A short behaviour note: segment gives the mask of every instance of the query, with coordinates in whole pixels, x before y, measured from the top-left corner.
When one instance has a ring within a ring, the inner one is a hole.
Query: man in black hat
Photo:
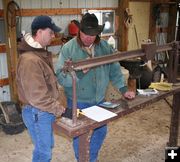
[[[98,20],[94,14],[86,13],[82,18],[81,22],[74,21],[79,29],[78,35],[63,46],[57,62],[57,66],[56,71],[59,83],[64,86],[66,95],[68,99],[68,108],[72,108],[72,81],[71,76],[67,74],[65,75],[61,69],[63,66],[65,61],[69,59],[73,61],[77,61],[91,58],[101,56],[108,55],[113,53],[113,49],[105,40],[101,39],[99,35],[103,31],[104,25],[99,25]],[[98,105],[103,102],[105,98],[105,94],[110,80],[114,86],[122,93],[124,97],[132,100],[135,96],[134,92],[127,91],[127,87],[125,84],[123,75],[121,71],[119,63],[111,63],[113,64],[108,64],[94,68],[89,69],[85,69],[81,71],[76,72],[77,78],[76,92],[77,98],[77,107],[82,109],[96,105]],[[90,142],[90,162],[96,162],[98,157],[98,153],[102,145],[106,135],[107,131],[107,126],[105,125],[101,127],[94,130],[91,137]],[[73,141],[73,145],[75,153],[77,160],[79,159],[79,151],[78,153],[79,145],[79,139],[77,136]]]
[[[55,73],[53,68],[52,59],[52,54],[46,50],[46,46],[50,44],[51,39],[55,37],[55,32],[59,32],[61,29],[57,26],[55,24],[49,16],[38,16],[32,21],[31,28],[32,34],[29,33],[24,36],[22,42],[20,42],[18,48],[19,54],[19,58],[17,68],[17,72],[16,77],[18,94],[19,98],[23,105],[22,114],[23,120],[27,128],[32,140],[34,147],[32,162],[50,162],[52,155],[52,149],[54,145],[54,140],[53,133],[52,124],[55,120],[55,117],[59,117],[65,110],[65,105],[61,99],[62,97],[58,89],[58,84],[56,80]]]

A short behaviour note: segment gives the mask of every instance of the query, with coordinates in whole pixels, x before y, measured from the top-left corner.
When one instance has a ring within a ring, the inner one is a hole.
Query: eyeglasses
[[[49,29],[50,31],[49,30],[50,35],[55,35],[55,32],[53,30]]]

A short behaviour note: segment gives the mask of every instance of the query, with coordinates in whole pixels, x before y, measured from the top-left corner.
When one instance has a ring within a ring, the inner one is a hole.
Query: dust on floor
[[[154,104],[136,112],[132,113],[113,122],[109,123],[108,128],[108,133],[99,155],[99,162],[158,162],[164,162],[165,156],[165,147],[169,137],[169,129],[170,121],[171,109],[164,100],[162,100]],[[33,147],[30,139],[28,134],[26,130],[24,132],[17,135],[6,135],[1,129],[0,134],[0,162],[31,162],[31,154]],[[53,157],[52,162],[76,162],[73,151],[72,146],[72,139],[65,136],[61,136],[55,135],[55,146],[53,150]]]

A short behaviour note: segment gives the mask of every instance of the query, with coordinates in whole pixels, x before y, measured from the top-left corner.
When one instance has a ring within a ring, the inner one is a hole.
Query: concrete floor
[[[165,156],[165,147],[168,140],[169,134],[169,129],[171,109],[163,99],[155,104],[148,106],[144,109],[133,113],[126,116],[115,121],[110,123],[108,127],[109,130],[105,141],[99,154],[99,162],[164,162]],[[7,135],[0,129],[0,162],[31,162],[31,154],[33,147],[30,139],[28,134],[26,130],[20,134],[14,135]],[[53,150],[53,157],[52,162],[75,162],[74,154],[72,147],[72,140],[64,136],[55,135],[55,146]]]

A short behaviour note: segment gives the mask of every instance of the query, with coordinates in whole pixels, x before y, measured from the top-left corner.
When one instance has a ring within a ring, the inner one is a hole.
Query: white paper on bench
[[[82,110],[83,114],[89,118],[94,120],[98,122],[100,122],[107,119],[117,116],[117,114],[107,110],[98,106],[91,106],[93,107],[89,107],[87,108]]]

